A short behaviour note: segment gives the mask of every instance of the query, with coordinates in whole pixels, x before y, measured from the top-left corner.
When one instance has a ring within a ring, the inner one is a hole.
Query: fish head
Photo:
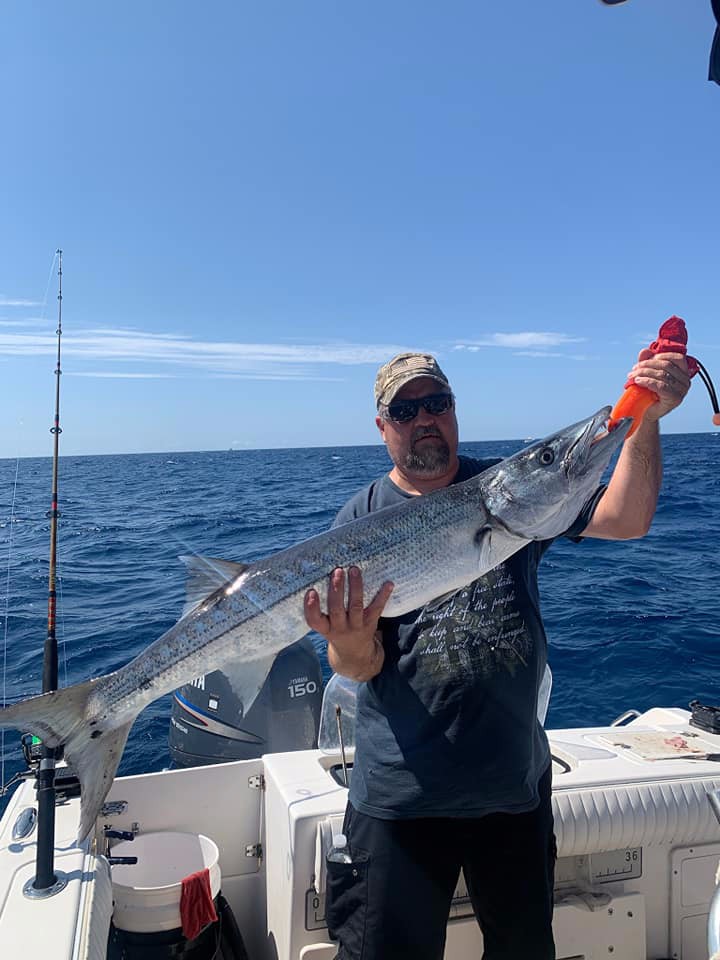
[[[527,540],[544,540],[560,535],[570,527],[599,484],[613,454],[622,444],[632,424],[632,418],[625,418],[611,431],[606,430],[611,408],[607,405],[593,415],[523,449],[500,464],[487,492],[487,504],[491,512],[510,533]]]

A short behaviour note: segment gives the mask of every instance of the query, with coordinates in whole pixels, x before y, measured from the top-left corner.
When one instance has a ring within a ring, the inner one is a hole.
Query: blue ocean
[[[114,670],[133,657],[177,621],[184,597],[184,569],[177,556],[192,553],[248,562],[325,530],[347,497],[391,466],[383,446],[353,447],[78,457],[61,457],[59,487],[61,516],[58,540],[60,680],[61,686]],[[717,611],[720,594],[720,432],[664,436],[665,480],[653,529],[644,540],[620,543],[587,540],[580,545],[558,540],[546,555],[541,568],[541,590],[554,682],[547,723],[550,728],[608,723],[628,708],[644,709],[654,705],[686,707],[693,698],[720,705],[720,618]],[[42,650],[46,632],[51,459],[0,460],[0,701],[8,702],[40,691]],[[167,740],[170,696],[153,703],[136,721],[119,771],[123,774],[162,769],[170,764]],[[460,452],[479,457],[510,455],[524,445],[519,441],[463,443]],[[18,733],[8,732],[3,737],[4,780],[22,767]]]

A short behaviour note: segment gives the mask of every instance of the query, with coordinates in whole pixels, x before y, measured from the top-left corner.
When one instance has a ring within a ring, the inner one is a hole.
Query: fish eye
[[[546,447],[540,452],[539,457],[541,464],[545,465],[549,465],[553,463],[555,458],[555,455],[553,451],[550,447]]]

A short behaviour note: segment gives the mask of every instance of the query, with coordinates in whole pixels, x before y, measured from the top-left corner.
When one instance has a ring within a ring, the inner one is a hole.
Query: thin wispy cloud
[[[283,373],[273,374],[268,373],[248,374],[211,374],[212,379],[238,379],[272,381],[294,381],[292,382],[305,381],[335,383],[343,383],[343,377],[326,376],[315,373],[307,374],[297,371],[289,370]]]
[[[37,307],[43,305],[39,301],[35,301],[8,297],[0,294],[0,307]]]
[[[587,355],[583,354],[562,352],[558,351],[524,350],[519,351],[515,351],[515,356],[521,356],[533,358],[552,358],[569,359],[579,361],[587,360]]]
[[[16,320],[0,319],[0,327],[29,328],[43,327],[48,328],[51,326],[47,319],[39,318],[25,318]]]
[[[159,333],[123,328],[101,329],[93,328],[63,334],[63,354],[66,359],[76,359],[94,363],[92,371],[74,371],[84,376],[137,377],[181,376],[191,370],[196,375],[241,377],[255,379],[328,379],[326,368],[331,365],[350,366],[365,364],[379,365],[392,355],[410,347],[394,344],[365,344],[337,342],[311,343],[288,342],[264,343],[200,340],[184,334]],[[0,356],[11,357],[53,356],[57,349],[56,335],[27,330],[18,332],[0,327]],[[135,367],[128,371],[118,370],[117,364]],[[103,362],[113,365],[112,369],[102,370]],[[153,370],[135,369],[152,364]],[[160,372],[170,366],[176,370]]]
[[[124,336],[131,337],[139,336],[148,339],[163,341],[189,341],[193,338],[187,334],[147,332],[134,327],[121,327],[117,328],[90,328],[79,331],[82,336],[96,335],[102,337],[109,337]]]
[[[533,355],[548,355],[549,349],[585,342],[586,338],[573,336],[558,332],[525,331],[514,333],[494,333],[471,340],[460,342],[455,345],[456,350],[469,350],[474,352],[484,348],[502,348],[517,351],[533,351]]]
[[[100,371],[87,371],[81,372],[69,371],[65,371],[66,375],[77,377],[94,378],[121,379],[175,379],[174,375],[170,374],[156,373],[144,373],[126,372],[108,371],[104,372]]]

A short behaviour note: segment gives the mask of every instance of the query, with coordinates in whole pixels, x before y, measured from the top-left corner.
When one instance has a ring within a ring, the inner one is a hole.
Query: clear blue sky
[[[672,312],[687,320],[691,347],[720,382],[720,291],[718,159],[720,155],[720,88],[705,79],[713,28],[709,0],[637,0],[612,8],[593,0],[287,2],[13,2],[3,6],[2,107],[3,146],[0,161],[0,457],[50,454],[57,276],[50,272],[55,248],[64,248],[62,450],[70,454],[377,443],[371,385],[377,365],[402,348],[435,351],[457,392],[462,440],[539,436],[615,401],[637,352]],[[713,430],[707,394],[698,381],[685,404],[664,422],[668,432]]]

